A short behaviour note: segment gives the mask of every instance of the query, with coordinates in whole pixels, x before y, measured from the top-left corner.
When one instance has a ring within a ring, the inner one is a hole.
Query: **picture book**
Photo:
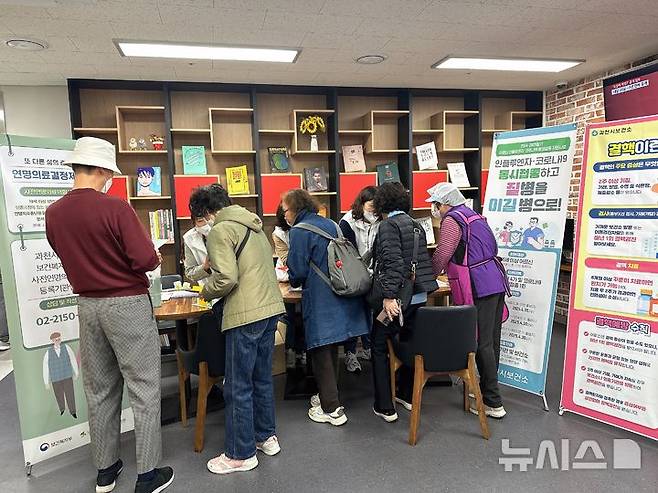
[[[327,174],[324,168],[318,167],[314,167],[310,168],[304,168],[304,175],[305,187],[308,192],[320,192],[328,190],[327,179]]]
[[[243,165],[235,167],[230,167],[226,168],[226,172],[228,193],[231,195],[248,194],[250,193],[247,169],[247,165]]]
[[[438,158],[434,141],[432,141],[425,144],[420,145],[415,147],[417,159],[418,160],[419,170],[431,170],[438,169]]]
[[[136,196],[140,197],[155,196],[162,196],[161,167],[137,167],[137,173]]]
[[[273,172],[289,172],[289,155],[288,148],[284,146],[285,147],[268,147],[269,160],[272,173]]]
[[[207,174],[207,169],[205,151],[205,146],[188,146],[182,145],[182,157],[184,172],[187,175],[203,175]]]
[[[366,172],[366,166],[363,149],[363,145],[352,145],[350,146],[342,146],[342,152],[345,172]]]
[[[435,238],[433,225],[432,216],[426,216],[428,217],[418,218],[415,219],[423,228],[425,232],[427,245],[434,245],[436,242]]]
[[[382,164],[377,165],[377,181],[378,185],[388,182],[400,182],[400,178],[399,171],[397,163],[393,162]]]
[[[450,179],[453,184],[460,188],[467,188],[471,186],[465,167],[465,163],[461,162],[455,163],[447,163]]]

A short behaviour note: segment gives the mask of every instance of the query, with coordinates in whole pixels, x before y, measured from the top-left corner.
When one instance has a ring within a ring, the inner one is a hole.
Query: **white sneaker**
[[[497,407],[495,408],[485,405],[484,406],[486,416],[496,419],[501,419],[506,416],[506,411],[503,406]],[[470,412],[476,415],[479,414],[477,409],[471,405]]]
[[[0,351],[5,351],[11,349],[11,346],[9,342],[0,341]]]
[[[345,365],[348,372],[353,373],[361,372],[362,368],[356,354],[352,352],[346,352],[345,357]]]
[[[371,360],[371,349],[366,349],[360,348],[357,352],[357,358],[365,360]]]
[[[207,467],[210,472],[221,475],[252,470],[258,466],[258,461],[256,455],[244,460],[238,461],[234,461],[228,458],[225,454],[221,454],[221,455],[208,461]]]
[[[408,411],[411,411],[412,409],[412,404],[408,402],[401,399],[402,398],[395,397],[395,402],[401,405]]]
[[[273,435],[264,442],[256,444],[256,448],[264,453],[269,456],[273,456],[279,453],[281,449],[276,435]]]
[[[319,423],[329,423],[334,426],[339,426],[345,424],[347,421],[347,417],[344,412],[344,407],[341,406],[331,413],[325,413],[321,407],[313,407],[309,409],[308,414],[309,418],[313,421]]]
[[[381,418],[385,421],[389,423],[395,422],[398,418],[398,415],[394,410],[392,414],[387,414],[380,412],[378,412],[373,406],[373,411],[375,415]]]
[[[313,408],[317,407],[321,407],[321,403],[320,399],[319,394],[314,394],[310,399],[310,406]]]

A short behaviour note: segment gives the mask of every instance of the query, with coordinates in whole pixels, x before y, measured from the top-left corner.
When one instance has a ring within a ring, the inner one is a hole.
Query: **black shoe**
[[[71,413],[72,417],[75,419],[77,419],[77,414],[75,413]]]
[[[122,471],[123,467],[123,462],[119,459],[115,464],[106,469],[99,470],[97,478],[96,493],[109,493],[116,487],[116,480]]]
[[[388,423],[390,423],[395,422],[398,418],[398,416],[395,410],[384,410],[380,411],[373,407],[373,411],[375,415],[381,418]]]
[[[155,477],[150,481],[137,482],[135,488],[135,493],[158,493],[166,489],[173,481],[174,477],[174,473],[172,467],[164,467],[155,469]]]

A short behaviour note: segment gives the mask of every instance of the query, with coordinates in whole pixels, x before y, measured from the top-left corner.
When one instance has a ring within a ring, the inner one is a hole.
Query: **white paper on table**
[[[467,188],[471,186],[468,176],[466,172],[465,165],[463,162],[459,162],[455,163],[447,163],[447,165],[451,182],[458,187],[463,188]]]
[[[450,286],[448,282],[440,279],[437,279],[436,281],[439,288],[449,288]]]

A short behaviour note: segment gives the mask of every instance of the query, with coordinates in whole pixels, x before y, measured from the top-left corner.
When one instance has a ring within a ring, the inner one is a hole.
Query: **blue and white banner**
[[[494,137],[483,213],[496,236],[500,256],[508,274],[512,296],[507,298],[510,317],[502,326],[499,373],[499,382],[539,395],[544,395],[547,367],[568,202],[569,187],[576,140],[576,125],[568,125],[497,133]]]

